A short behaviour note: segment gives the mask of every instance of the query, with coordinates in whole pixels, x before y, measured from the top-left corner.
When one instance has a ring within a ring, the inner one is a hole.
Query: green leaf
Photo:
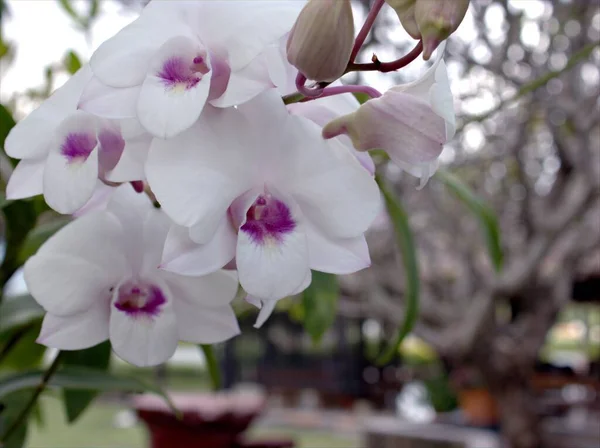
[[[0,369],[17,371],[39,367],[42,362],[46,347],[37,343],[36,341],[39,335],[41,327],[41,322],[21,330],[17,330],[11,334],[7,335],[8,343],[3,346],[0,350],[1,356]]]
[[[493,209],[480,198],[464,183],[456,176],[444,170],[439,170],[435,175],[451,192],[456,197],[465,204],[470,211],[477,217],[486,242],[488,254],[493,265],[498,273],[502,268],[504,258],[501,241],[500,230],[497,217]]]
[[[63,63],[67,71],[72,75],[74,74],[81,68],[82,64],[79,57],[77,55],[73,50],[69,50],[66,54],[63,60]]]
[[[4,285],[21,265],[19,258],[19,252],[24,241],[29,232],[35,225],[37,218],[37,214],[33,201],[18,200],[20,201],[14,201],[4,207],[3,210],[6,225],[5,236],[6,250],[3,262],[0,266],[0,284]]]
[[[0,337],[7,333],[34,323],[41,320],[44,314],[44,310],[29,294],[24,295],[6,297],[0,305]]]
[[[0,398],[0,434],[4,434],[7,428],[10,427],[17,418],[19,414],[24,402],[26,402],[30,395],[30,391],[17,391]],[[2,448],[21,448],[25,446],[27,435],[27,421],[22,425],[10,436],[8,440],[4,441]]]
[[[0,210],[12,203],[12,201],[6,199],[6,196],[4,192],[0,192]]]
[[[111,351],[111,346],[108,340],[105,342],[84,350],[64,352],[62,362],[63,366],[76,366],[92,368],[102,371],[107,371],[110,363]],[[72,423],[79,418],[96,397],[99,392],[92,389],[88,390],[80,390],[64,389],[63,394],[65,410],[68,422]]]
[[[397,333],[393,342],[386,348],[377,361],[381,365],[389,363],[398,353],[399,346],[413,328],[418,318],[420,289],[419,272],[417,254],[412,232],[410,228],[408,216],[402,205],[398,199],[388,187],[382,178],[377,177],[377,181],[381,190],[387,210],[393,226],[403,262],[406,280],[405,283],[405,296],[404,300],[405,310],[404,320]]]
[[[35,254],[42,245],[53,235],[72,220],[69,218],[61,217],[37,226],[28,233],[26,238],[23,243],[18,258],[19,264],[24,264],[28,258]]]
[[[318,344],[321,340],[323,336],[333,323],[335,319],[337,308],[337,302],[339,294],[339,287],[336,275],[313,271],[311,285],[302,293],[302,300],[304,311],[304,317],[303,321],[304,327],[311,337],[314,343]]]
[[[75,21],[79,24],[81,25],[81,19],[79,15],[72,5],[71,0],[58,0],[59,5],[60,5],[67,14]]]
[[[208,371],[211,381],[213,390],[216,391],[220,390],[222,386],[220,366],[219,365],[217,357],[215,355],[213,347],[211,345],[201,344],[200,347],[203,353],[205,358]]]
[[[353,94],[360,104],[364,104],[366,102],[372,98],[368,95],[368,94],[360,92],[355,92]]]
[[[166,394],[156,385],[147,383],[135,378],[123,375],[116,375],[111,373],[89,368],[68,366],[60,368],[49,380],[48,387],[65,388],[76,390],[95,390],[104,392],[115,391],[138,392],[150,392],[158,394],[164,398],[174,412],[179,413]],[[0,377],[0,401],[9,394],[18,391],[37,387],[40,383],[44,374],[44,370],[30,370]]]
[[[6,138],[11,129],[16,125],[15,121],[10,111],[4,106],[0,103],[0,147],[3,153]],[[16,165],[16,160],[11,159],[13,166]]]

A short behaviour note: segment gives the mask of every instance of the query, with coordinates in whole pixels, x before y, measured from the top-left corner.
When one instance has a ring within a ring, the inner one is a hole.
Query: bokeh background
[[[417,324],[399,348],[399,357],[382,367],[374,359],[405,318],[414,286],[406,280],[411,268],[399,253],[390,221],[383,215],[368,234],[374,266],[357,274],[339,278],[339,287],[316,296],[283,300],[275,316],[259,331],[252,329],[253,310],[239,309],[244,335],[217,349],[226,388],[264,393],[269,403],[251,429],[250,438],[294,439],[297,446],[309,448],[362,447],[537,447],[592,448],[600,445],[600,8],[596,0],[472,0],[466,19],[449,42],[445,57],[455,98],[459,132],[441,155],[442,172],[420,190],[416,179],[389,165],[383,170],[407,211],[417,250],[420,296]],[[88,58],[98,45],[137,17],[143,2],[134,0],[0,0],[0,102],[18,119],[30,112]],[[52,391],[44,395],[27,447],[147,447],[148,430],[135,414],[130,396],[104,394],[72,425],[67,425],[59,397]],[[154,370],[137,370],[113,358],[110,369],[134,374],[192,398],[209,389],[205,361],[197,347],[182,345],[171,362]],[[386,5],[360,57],[367,62],[374,52],[383,61],[403,56],[414,44]],[[417,78],[427,65],[419,60],[396,75],[364,74],[348,76],[347,82],[367,82],[381,90]],[[53,356],[41,348],[25,353],[16,347],[0,360],[0,375],[26,359],[39,363]],[[6,297],[26,293],[18,273],[7,286]],[[371,2],[355,1],[356,25],[360,27]],[[34,319],[22,329],[32,340],[40,327]],[[0,174],[5,185],[11,166],[3,159]],[[50,223],[58,217],[49,213],[42,219]],[[0,347],[7,347],[0,331]]]

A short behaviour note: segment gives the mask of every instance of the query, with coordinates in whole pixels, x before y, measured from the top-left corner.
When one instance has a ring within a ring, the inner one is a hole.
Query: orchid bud
[[[390,90],[380,98],[374,99],[366,102],[355,112],[339,118],[327,124],[323,129],[323,137],[327,139],[343,134],[349,135],[356,149],[360,151],[375,149],[384,149],[393,161],[399,164],[406,164],[415,165],[433,161],[438,157],[446,140],[445,121],[426,102],[407,93]]]
[[[403,27],[408,34],[415,39],[420,39],[420,32],[415,17],[415,6],[418,0],[385,0],[396,12]]]
[[[417,24],[423,41],[423,56],[426,61],[431,55],[442,41],[448,38],[458,27],[464,18],[469,5],[469,0],[416,0],[414,15]]]
[[[321,82],[331,82],[343,75],[349,61],[354,41],[354,24],[350,0],[310,0],[303,9],[289,35],[287,43],[287,60],[309,79]]]

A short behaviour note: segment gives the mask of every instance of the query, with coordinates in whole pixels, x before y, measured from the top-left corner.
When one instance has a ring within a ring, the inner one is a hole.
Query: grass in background
[[[124,428],[115,424],[127,420],[128,409],[126,406],[101,400],[96,401],[74,425],[68,425],[65,419],[62,404],[57,397],[50,395],[45,395],[41,401],[44,417],[44,423],[41,427],[36,424],[31,425],[27,447],[33,448],[147,448],[147,433],[143,424],[137,423]],[[295,439],[298,448],[362,448],[359,437],[348,435],[333,435],[320,431],[312,431],[282,428],[268,428],[254,427],[248,434],[251,439]]]

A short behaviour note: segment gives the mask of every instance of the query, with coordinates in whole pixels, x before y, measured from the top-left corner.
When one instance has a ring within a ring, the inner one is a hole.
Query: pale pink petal
[[[227,216],[224,216],[213,238],[205,244],[198,244],[190,238],[189,229],[178,225],[173,225],[170,230],[166,239],[162,260],[160,267],[166,271],[186,275],[204,275],[222,268],[235,257],[237,236]]]
[[[364,235],[353,238],[344,239],[327,237],[314,226],[306,222],[306,232],[309,250],[309,258],[310,268],[318,271],[336,274],[350,274],[369,267],[371,263],[368,247]]]
[[[137,106],[137,117],[149,133],[161,138],[170,138],[189,128],[199,117],[209,96],[211,81],[210,73],[195,72],[191,68],[197,58],[201,57],[202,49],[199,44],[188,38],[178,36],[167,41],[159,50],[153,60],[150,70],[143,83]],[[209,59],[204,51],[203,64],[210,70]]]
[[[78,108],[101,117],[115,119],[131,118],[136,116],[137,101],[141,90],[141,86],[125,87],[121,88],[111,87],[100,82],[98,78],[94,77],[90,81],[86,87],[79,101]]]
[[[352,238],[362,235],[369,227],[377,215],[381,207],[379,190],[371,175],[365,170],[353,164],[339,162],[337,167],[322,173],[314,175],[307,174],[304,182],[299,182],[294,185],[293,194],[302,211],[312,222],[318,228],[327,236],[335,238]]]
[[[231,73],[225,93],[220,97],[210,101],[210,104],[217,107],[229,107],[247,102],[266,90],[274,86],[270,79],[265,63],[261,59],[257,59],[241,70]]]
[[[235,298],[238,288],[237,275],[233,272],[221,270],[208,275],[193,277],[183,276],[165,272],[160,274],[167,283],[176,303],[184,301],[191,305],[201,308],[218,308],[229,304]]]
[[[90,65],[94,73],[102,83],[112,87],[131,87],[142,83],[151,65],[152,57],[162,44],[175,35],[191,35],[191,31],[185,25],[178,16],[181,12],[180,5],[193,2],[176,2],[180,4],[175,8],[166,4],[167,2],[153,2],[145,8],[140,18],[124,28],[114,36],[106,41],[95,51],[90,60]]]
[[[96,136],[96,118],[91,115],[81,111],[77,111],[62,122],[55,134],[45,165],[43,183],[46,202],[54,209],[61,213],[72,213],[83,206],[92,196],[98,176],[98,142]]]
[[[32,197],[43,193],[43,176],[45,164],[45,159],[22,159],[15,168],[9,179],[6,189],[6,198],[10,200],[14,200]]]
[[[232,338],[240,334],[240,331],[237,319],[233,310],[230,306],[224,306],[204,308],[186,301],[179,301],[175,300],[174,306],[177,319],[178,333],[179,339],[183,341],[199,344],[213,344],[223,342]]]
[[[69,256],[75,258],[80,258],[95,264],[113,279],[118,281],[127,271],[126,260],[122,252],[124,241],[123,229],[118,220],[111,214],[104,211],[93,211],[71,222],[48,239],[37,252],[38,255],[49,256]]]
[[[109,300],[95,305],[87,310],[77,314],[65,316],[59,316],[48,313],[44,317],[40,334],[36,342],[45,346],[62,350],[79,350],[91,347],[105,341],[109,338]]]
[[[204,114],[202,119],[187,131],[169,140],[155,139],[151,145],[146,168],[147,179],[154,193],[165,211],[177,224],[187,227],[195,226],[194,239],[200,243],[206,243],[212,238],[232,201],[251,187],[252,177],[255,173],[249,168],[252,155],[251,148],[245,148],[242,137],[236,132],[231,132],[232,129],[239,129],[244,125],[239,122],[244,119],[233,109],[218,109],[210,108]]]
[[[240,282],[245,291],[254,296],[267,300],[281,299],[295,292],[305,279],[309,270],[308,263],[308,249],[306,236],[302,224],[298,219],[296,206],[288,200],[286,204],[275,198],[274,206],[276,211],[270,219],[268,227],[264,227],[260,219],[254,221],[248,220],[241,227],[238,236],[236,255],[236,260]]]
[[[38,108],[12,128],[5,141],[5,150],[8,155],[15,158],[37,158],[45,156],[50,149],[50,143],[56,129],[65,118],[76,110],[78,101],[84,86],[92,76],[90,69],[88,65],[84,66]]]
[[[114,286],[114,278],[110,273],[88,260],[67,255],[47,255],[39,254],[32,257],[26,262],[24,271],[26,283],[29,291],[36,301],[50,313],[62,316],[83,312],[99,301],[108,300],[111,294],[110,290]]]
[[[118,162],[114,168],[106,174],[106,179],[112,182],[127,182],[145,179],[145,165],[152,140],[152,136],[144,136],[131,140],[127,140],[122,154]]]
[[[165,362],[174,354],[179,340],[177,322],[173,307],[173,300],[170,292],[164,284],[157,284],[163,303],[151,314],[133,314],[117,308],[118,294],[116,288],[110,314],[109,334],[112,346],[116,354],[125,361],[141,367],[158,365]]]

